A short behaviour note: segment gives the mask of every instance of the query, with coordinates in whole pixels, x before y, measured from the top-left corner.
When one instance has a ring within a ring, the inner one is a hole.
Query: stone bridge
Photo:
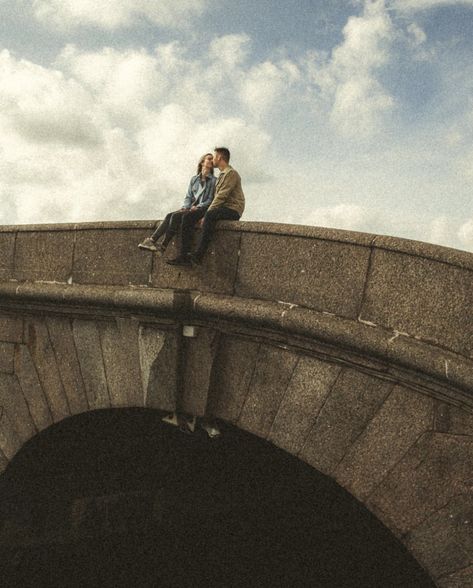
[[[113,407],[143,407],[215,417],[271,442],[336,481],[371,511],[403,543],[439,587],[473,586],[473,254],[396,238],[311,227],[256,223],[221,223],[203,266],[196,269],[170,267],[159,256],[138,250],[136,245],[153,227],[148,221],[67,225],[9,226],[0,228],[0,466],[3,471],[26,442],[45,429],[71,415]]]

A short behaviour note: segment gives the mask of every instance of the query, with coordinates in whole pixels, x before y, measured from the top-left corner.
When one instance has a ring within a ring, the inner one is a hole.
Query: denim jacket
[[[188,190],[183,204],[183,208],[191,208],[193,205],[199,208],[207,208],[211,203],[215,194],[216,178],[212,175],[207,175],[205,184],[203,188],[200,183],[200,175],[196,175],[191,178]]]

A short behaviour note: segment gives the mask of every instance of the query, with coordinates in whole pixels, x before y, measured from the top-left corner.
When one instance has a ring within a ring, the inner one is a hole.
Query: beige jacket
[[[241,216],[243,213],[245,205],[245,198],[242,190],[240,174],[229,165],[220,174],[217,180],[215,195],[213,200],[208,210],[223,206],[227,207],[238,212]]]

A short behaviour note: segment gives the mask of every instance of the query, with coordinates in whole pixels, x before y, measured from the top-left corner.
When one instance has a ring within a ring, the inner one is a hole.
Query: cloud
[[[190,23],[194,17],[204,12],[208,4],[207,0],[180,0],[176,2],[172,0],[104,0],[100,2],[93,0],[32,0],[33,13],[37,20],[50,27],[56,27],[63,29],[91,26],[108,30],[112,30],[131,26],[141,20],[148,21],[156,25],[174,28]]]
[[[391,7],[401,12],[412,12],[425,10],[438,7],[461,5],[473,7],[473,0],[392,0],[390,4]]]
[[[372,137],[382,130],[385,122],[395,107],[395,100],[378,79],[378,73],[391,59],[391,47],[394,36],[393,26],[385,7],[384,0],[365,0],[363,15],[350,17],[343,30],[343,41],[327,56],[313,55],[311,64],[309,56],[308,70],[310,78],[321,93],[314,95],[316,100],[320,101],[329,108],[328,117],[335,131],[347,137]]]
[[[3,222],[43,222],[162,217],[164,213],[181,204],[189,178],[195,171],[197,158],[218,144],[230,145],[234,159],[245,167],[245,183],[258,182],[264,175],[263,159],[271,140],[266,130],[232,112],[228,114],[219,110],[219,76],[227,66],[216,60],[206,85],[197,74],[200,70],[200,59],[187,55],[178,44],[160,45],[151,53],[141,50],[118,51],[108,48],[95,52],[84,52],[73,46],[67,46],[49,68],[15,57],[7,51],[0,52],[0,163]]]

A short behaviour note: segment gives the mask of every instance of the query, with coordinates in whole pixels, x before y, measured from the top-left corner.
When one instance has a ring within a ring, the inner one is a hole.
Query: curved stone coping
[[[399,237],[315,226],[265,222],[247,221],[221,221],[217,226],[218,230],[245,233],[258,233],[264,235],[274,235],[322,240],[356,245],[386,250],[437,261],[456,266],[473,271],[473,253],[448,247]],[[159,220],[136,220],[134,221],[111,221],[70,223],[7,225],[0,226],[0,233],[39,232],[60,232],[69,231],[143,229],[145,231],[155,227]]]
[[[176,290],[132,287],[68,285],[58,283],[0,282],[0,306],[4,300],[26,304],[64,305],[85,309],[101,308],[150,313],[171,318],[178,318],[191,322],[195,320],[224,320],[251,327],[281,332],[311,339],[367,357],[372,357],[422,374],[429,379],[434,379],[450,389],[459,389],[467,393],[461,396],[462,402],[473,407],[473,361],[447,350],[381,327],[285,303]]]

